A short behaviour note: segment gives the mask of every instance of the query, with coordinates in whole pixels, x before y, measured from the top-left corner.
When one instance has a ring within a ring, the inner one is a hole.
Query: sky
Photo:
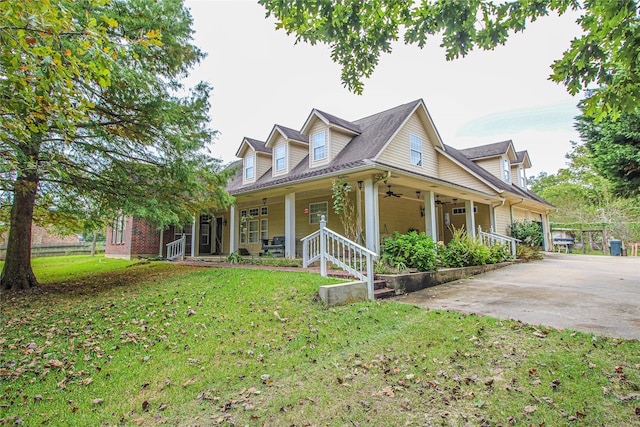
[[[466,57],[451,61],[445,61],[445,52],[435,37],[422,49],[397,42],[391,54],[384,54],[372,77],[366,80],[363,95],[352,94],[341,83],[339,66],[331,62],[329,46],[322,45],[295,44],[295,38],[275,28],[275,19],[265,17],[265,9],[252,0],[186,0],[194,20],[194,43],[208,55],[192,73],[186,84],[207,80],[212,86],[211,109],[211,128],[219,131],[210,153],[228,163],[232,160],[244,136],[265,141],[275,123],[300,130],[313,107],[351,121],[421,98],[424,100],[444,143],[459,149],[511,139],[517,151],[528,150],[533,166],[526,172],[530,177],[542,171],[553,173],[566,165],[565,155],[570,149],[572,141],[580,141],[572,120],[580,111],[575,107],[581,97],[568,95],[564,86],[548,80],[551,65],[569,46],[570,40],[580,34],[576,14],[544,17],[529,25],[525,31],[511,36],[505,45],[490,51],[475,51]]]

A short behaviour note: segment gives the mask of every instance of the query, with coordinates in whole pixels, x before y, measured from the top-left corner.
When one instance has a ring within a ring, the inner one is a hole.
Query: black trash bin
[[[610,255],[613,256],[621,256],[622,241],[620,240],[613,239],[609,241],[610,249]]]

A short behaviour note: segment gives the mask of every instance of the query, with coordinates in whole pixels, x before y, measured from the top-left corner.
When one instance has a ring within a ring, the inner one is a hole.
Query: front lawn
[[[0,320],[0,425],[252,425],[261,426],[520,425],[617,426],[640,425],[640,346],[638,342],[530,326],[522,323],[442,311],[430,311],[391,302],[369,302],[327,309],[314,296],[319,285],[332,282],[310,273],[288,273],[276,271],[185,267],[164,262],[117,268],[110,273],[46,285],[34,293],[3,293]]]

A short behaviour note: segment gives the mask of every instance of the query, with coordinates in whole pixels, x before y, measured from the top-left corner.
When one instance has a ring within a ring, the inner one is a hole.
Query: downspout
[[[492,202],[491,206],[493,213],[493,224],[491,224],[491,232],[497,232],[496,220],[495,209],[498,207],[503,207],[506,201],[506,199],[505,198],[501,198],[501,201],[499,205],[493,205],[493,203]]]
[[[513,223],[513,206],[523,203],[526,200],[523,198],[521,198],[521,201],[513,204],[510,204],[510,215],[511,223]]]

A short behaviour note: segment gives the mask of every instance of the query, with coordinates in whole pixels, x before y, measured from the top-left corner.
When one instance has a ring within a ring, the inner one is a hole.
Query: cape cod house
[[[371,252],[380,253],[381,241],[395,232],[424,231],[436,240],[446,242],[451,239],[451,227],[464,228],[474,236],[479,228],[507,235],[512,221],[527,219],[541,223],[547,248],[551,246],[547,211],[553,207],[526,188],[526,169],[532,166],[527,151],[516,151],[511,140],[460,150],[444,144],[424,103],[421,99],[352,122],[313,108],[299,131],[276,124],[265,140],[244,138],[237,151],[236,173],[226,189],[237,200],[227,211],[200,213],[193,223],[183,227],[172,227],[162,232],[136,218],[122,218],[107,231],[106,256],[130,258],[137,256],[166,256],[166,244],[186,234],[186,256],[202,256],[235,252],[261,254],[265,245],[282,250],[284,256],[292,258],[302,254],[301,239],[318,229],[321,216],[325,216],[328,228],[342,234],[344,230],[332,208],[332,181],[341,179],[352,187],[357,220],[362,232],[361,241]]]

